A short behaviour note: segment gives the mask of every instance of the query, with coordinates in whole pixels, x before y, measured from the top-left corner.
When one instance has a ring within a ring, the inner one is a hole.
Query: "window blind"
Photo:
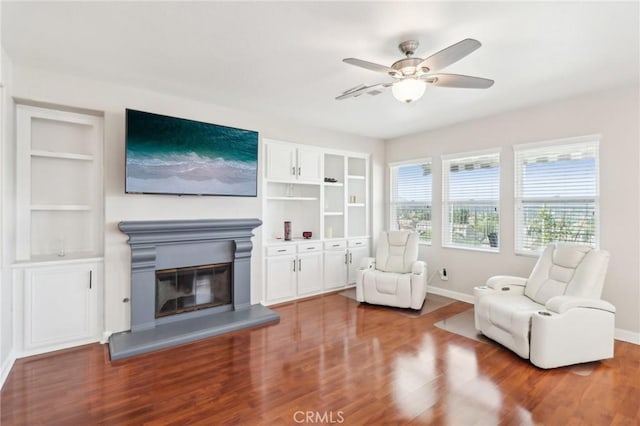
[[[391,188],[390,215],[390,229],[399,230],[410,230],[418,233],[421,241],[426,242],[431,242],[432,230],[432,217],[431,213],[432,195],[431,159],[425,159],[415,163],[396,164],[390,166]]]
[[[492,151],[479,154],[462,154],[458,156],[443,157],[443,245],[450,247],[463,247],[483,249],[494,251],[498,251],[499,237],[500,155],[498,151]]]
[[[580,243],[596,247],[598,240],[598,166],[599,142],[596,137],[567,140],[561,142],[518,146],[514,147],[516,225],[515,234],[517,252],[536,252],[549,243],[554,241]]]

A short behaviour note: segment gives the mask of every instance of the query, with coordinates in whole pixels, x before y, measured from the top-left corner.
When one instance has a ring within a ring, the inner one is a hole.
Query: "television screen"
[[[126,175],[125,192],[132,193],[193,195],[257,196],[258,132],[127,109],[126,114]]]

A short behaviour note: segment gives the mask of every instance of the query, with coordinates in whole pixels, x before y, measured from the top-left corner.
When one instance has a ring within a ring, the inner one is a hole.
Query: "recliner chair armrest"
[[[366,257],[361,260],[360,267],[359,269],[375,269],[376,263],[375,258],[371,257]]]
[[[415,261],[412,266],[412,270],[411,273],[415,275],[420,275],[426,272],[426,263],[423,261]]]
[[[509,294],[524,294],[525,286],[527,282],[527,279],[521,277],[500,275],[498,276],[493,276],[489,278],[484,286],[478,286],[474,287],[474,295],[476,299],[482,296],[482,295],[498,293]]]
[[[608,302],[600,299],[583,298],[570,296],[556,296],[549,299],[545,305],[546,309],[552,312],[560,314],[574,308],[586,308],[604,310],[613,313],[616,311],[615,306]]]
[[[519,286],[524,287],[529,279],[521,277],[515,276],[499,275],[497,276],[493,276],[488,279],[486,283],[487,286],[496,290],[498,290],[502,287],[509,286]]]

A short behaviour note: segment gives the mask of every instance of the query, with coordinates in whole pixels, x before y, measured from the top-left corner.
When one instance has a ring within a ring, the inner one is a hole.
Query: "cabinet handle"
[[[288,250],[284,249],[281,249],[277,250],[277,252],[285,252]]]
[[[298,262],[298,270],[300,273],[301,269],[301,259],[299,259]]]
[[[349,253],[349,263],[352,264],[352,253]]]
[[[298,176],[302,175],[301,174],[301,167],[298,167]]]
[[[348,264],[348,256],[346,252],[345,255],[345,264]]]
[[[333,247],[339,247],[339,244],[335,244],[333,245],[331,246]]]
[[[296,176],[295,175],[296,168],[294,165],[292,168],[292,175]]]
[[[296,272],[296,259],[294,259],[293,262],[293,272]]]
[[[317,248],[313,247],[307,247],[307,250],[314,250]]]
[[[89,276],[89,289],[92,289],[92,270],[90,270],[89,273],[90,273]]]

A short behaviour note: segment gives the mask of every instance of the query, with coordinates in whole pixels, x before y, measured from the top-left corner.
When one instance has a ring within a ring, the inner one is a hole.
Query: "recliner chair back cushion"
[[[407,231],[389,231],[381,233],[376,253],[376,269],[386,272],[405,273],[410,273],[412,269],[412,265],[418,259],[418,234]]]
[[[556,296],[565,295],[593,298],[600,298],[601,293],[608,263],[608,252],[601,250],[596,250],[586,246],[553,243],[547,246],[535,266],[527,282],[524,294],[537,303],[544,304],[551,298]]]

